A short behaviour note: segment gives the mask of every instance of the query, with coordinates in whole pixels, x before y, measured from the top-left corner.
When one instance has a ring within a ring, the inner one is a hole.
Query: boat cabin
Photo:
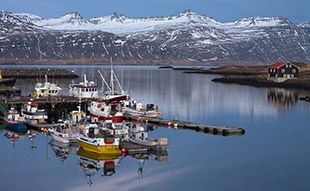
[[[33,113],[36,113],[38,109],[38,104],[29,102],[27,103],[25,103],[24,106],[25,111]]]
[[[299,72],[300,68],[294,64],[290,63],[276,63],[268,67],[268,79],[277,82],[282,82],[288,79],[295,78],[296,78],[299,76]]]
[[[74,125],[78,124],[82,119],[86,118],[86,113],[82,111],[72,111],[71,113],[70,111],[71,119],[71,123]]]
[[[78,84],[70,84],[69,87],[69,95],[72,96],[80,98],[97,98],[98,96],[98,86],[92,81],[88,81],[85,74],[84,75],[84,80]]]
[[[24,120],[24,118],[20,116],[19,112],[13,108],[11,108],[6,114],[6,120],[7,122],[12,123],[23,122]]]

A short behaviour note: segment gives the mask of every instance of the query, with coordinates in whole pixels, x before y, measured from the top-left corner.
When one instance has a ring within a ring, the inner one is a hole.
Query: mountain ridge
[[[277,61],[310,61],[310,23],[299,23],[295,24],[283,17],[250,17],[224,23],[219,22],[212,18],[205,15],[196,13],[189,9],[175,15],[168,16],[137,18],[132,18],[115,13],[111,15],[86,19],[77,12],[73,12],[54,18],[44,18],[30,13],[15,13],[7,11],[0,11],[0,43],[0,59],[25,59],[29,58],[48,59],[104,58],[113,57],[117,60],[132,59],[151,61],[152,60],[171,62],[183,60],[185,61],[206,63],[213,62],[250,62],[269,63]],[[54,50],[61,50],[62,52],[55,51],[51,55],[47,48]],[[39,50],[45,50],[45,54],[41,54]],[[105,36],[97,39],[96,35]],[[21,47],[23,51],[14,50]],[[73,47],[79,47],[78,51]]]

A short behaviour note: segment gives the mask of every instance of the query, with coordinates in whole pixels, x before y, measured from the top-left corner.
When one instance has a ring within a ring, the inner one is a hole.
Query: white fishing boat
[[[21,116],[19,112],[14,108],[11,108],[6,114],[5,118],[5,122],[9,125],[14,125],[21,124],[25,122],[25,118]]]
[[[166,146],[168,143],[168,139],[166,138],[155,139],[149,138],[148,133],[142,125],[137,124],[136,127],[131,129],[130,132],[129,141],[130,141],[137,144],[142,145],[149,147],[162,146]]]
[[[24,104],[24,108],[22,110],[22,116],[24,116],[27,121],[27,119],[32,120],[43,120],[48,119],[48,117],[47,112],[43,109],[38,109],[38,104],[30,102],[28,102]]]
[[[32,95],[32,96],[37,97],[42,97],[57,96],[62,89],[60,87],[53,83],[48,82],[47,77],[47,75],[45,75],[45,82],[43,83],[37,83],[35,86],[35,91]]]
[[[135,100],[129,99],[131,100],[125,100],[120,102],[119,106],[119,110],[123,112],[126,116],[126,114],[139,117],[141,116],[158,118],[161,114],[162,113],[158,110],[158,106],[157,105],[155,109],[154,106],[154,104],[147,104],[146,107],[143,107],[143,104],[138,102]]]
[[[83,81],[78,84],[70,84],[69,87],[69,95],[72,96],[80,98],[98,98],[98,87],[95,83],[94,81],[88,81],[85,73],[83,76]]]
[[[112,135],[107,131],[102,130],[98,125],[99,124],[89,123],[91,124],[81,125],[80,128],[80,132],[77,136],[77,140],[80,146],[85,150],[97,153],[106,154],[117,154],[121,153],[120,149],[119,148],[119,138],[115,137]]]
[[[77,133],[73,132],[71,128],[70,129],[70,125],[69,121],[64,121],[60,119],[59,121],[58,119],[57,125],[54,126],[49,129],[49,132],[53,139],[62,143],[68,144],[76,142]]]

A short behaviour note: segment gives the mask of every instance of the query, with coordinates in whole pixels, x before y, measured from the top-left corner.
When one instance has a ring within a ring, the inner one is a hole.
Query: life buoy
[[[99,104],[98,103],[97,108],[101,108],[101,104]]]

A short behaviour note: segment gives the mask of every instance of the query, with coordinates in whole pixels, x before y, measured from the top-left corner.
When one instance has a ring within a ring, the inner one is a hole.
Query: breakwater
[[[34,78],[44,78],[45,74],[46,76],[47,74],[48,78],[75,78],[79,77],[77,74],[72,71],[69,71],[65,69],[61,69],[57,68],[49,69],[43,68],[45,69],[35,68],[27,68],[19,69],[13,68],[15,69],[2,69],[2,74],[3,78],[13,78],[17,79]]]

